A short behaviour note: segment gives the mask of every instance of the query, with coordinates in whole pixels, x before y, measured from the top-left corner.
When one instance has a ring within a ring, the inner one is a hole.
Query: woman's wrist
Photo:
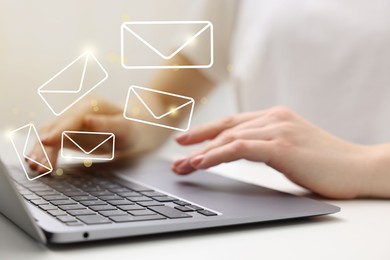
[[[368,153],[368,157],[364,160],[368,162],[367,168],[363,168],[362,177],[363,175],[361,189],[359,192],[359,197],[386,198],[390,198],[390,144],[383,144],[381,145],[377,145],[370,147]]]

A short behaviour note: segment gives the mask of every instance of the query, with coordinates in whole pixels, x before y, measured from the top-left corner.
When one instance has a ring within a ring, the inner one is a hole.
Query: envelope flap
[[[194,22],[186,21],[184,22],[130,22],[123,24],[123,29],[130,33],[141,41],[160,56],[165,59],[170,59],[187,46],[196,43],[196,38],[210,27],[212,23],[200,21]],[[168,44],[161,45],[161,37],[163,37],[168,39]],[[161,36],[160,37],[156,37],[156,33]]]
[[[173,114],[177,111],[186,106],[194,102],[192,98],[190,98],[178,95],[160,91],[156,90],[139,87],[133,87],[134,93],[145,107],[151,113],[154,118],[159,119],[169,114]],[[156,97],[159,98],[159,96],[163,96],[164,99],[168,105],[165,107],[161,107],[161,105],[154,102],[153,101]]]
[[[23,157],[28,160],[33,162],[38,165],[50,171],[54,170],[53,169],[44,147],[40,139],[39,138],[38,133],[36,129],[33,125],[27,125],[29,126],[25,128],[29,130],[28,131],[26,135],[24,135],[26,139],[25,140],[23,148]],[[34,159],[29,156],[28,149],[29,149],[35,146],[37,143],[40,147],[41,151],[45,157],[46,163],[46,164],[43,163]]]
[[[111,133],[88,132],[70,131],[64,131],[63,134],[63,141],[65,139],[69,141],[75,145],[79,150],[86,154],[91,154],[100,147],[104,145],[107,142],[112,139],[113,141],[114,137],[115,136]],[[83,143],[81,146],[81,139]]]
[[[83,80],[88,63],[88,54],[83,54],[73,61],[68,65],[56,74],[43,85],[39,89],[40,92],[50,92],[73,93],[77,93],[82,88]]]
[[[39,93],[60,93],[64,94],[68,93],[79,93],[83,89],[88,89],[99,84],[105,80],[108,76],[107,72],[96,58],[96,57],[87,51],[55,75],[39,88]]]

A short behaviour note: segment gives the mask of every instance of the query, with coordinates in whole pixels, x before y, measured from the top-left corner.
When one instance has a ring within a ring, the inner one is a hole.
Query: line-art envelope
[[[129,88],[124,111],[124,118],[130,120],[143,123],[166,128],[179,131],[187,131],[190,127],[193,112],[195,103],[194,99],[189,97],[179,95],[133,85]],[[172,101],[172,105],[165,109],[157,108],[148,100],[144,100],[150,97],[160,98],[163,94],[166,99]],[[186,127],[181,127],[171,124],[169,120],[169,117],[177,115],[179,113],[185,113],[187,120],[184,125]]]
[[[57,117],[66,111],[101,84],[104,81],[108,78],[108,73],[94,55],[88,52],[85,52],[56,74],[38,89],[38,93],[49,108]],[[61,100],[66,102],[62,104]]]
[[[62,133],[61,146],[61,154],[63,158],[72,159],[82,159],[99,160],[106,161],[114,159],[115,147],[115,136],[113,133],[99,132],[73,131],[65,131]],[[77,154],[67,151],[66,147],[74,150],[78,152]],[[84,140],[88,145],[85,144],[81,145],[79,140]],[[110,148],[102,147],[105,145]]]
[[[10,139],[12,143],[27,179],[31,181],[48,174],[52,172],[53,168],[48,157],[44,147],[39,137],[37,130],[33,124],[28,124],[15,130],[10,133]],[[27,148],[37,143],[40,145],[41,151],[44,156],[47,163],[48,164],[44,164],[35,160],[31,158],[27,155]],[[43,173],[38,173],[28,169],[25,161],[32,162],[37,165],[42,167],[47,170]],[[22,144],[20,141],[15,139],[22,139]]]
[[[214,59],[213,40],[213,26],[211,22],[207,21],[138,21],[134,22],[126,22],[121,25],[121,64],[126,69],[169,69],[192,68],[210,68],[213,64]],[[161,65],[168,60],[170,60],[183,50],[192,46],[198,40],[203,41],[201,45],[203,50],[209,52],[209,58],[200,64],[175,64]],[[171,40],[173,39],[175,34],[183,28],[188,28],[186,35],[177,40],[177,46],[168,46],[168,48],[162,48],[173,44]],[[164,35],[166,28],[172,28],[177,30],[166,32],[170,35]],[[135,60],[141,51],[141,60]],[[151,64],[147,64],[150,57],[151,59]],[[156,34],[162,35],[156,38]],[[166,39],[161,41],[161,37]],[[154,42],[157,38],[159,42]],[[172,47],[177,49],[172,50]],[[149,30],[148,32],[142,32]]]

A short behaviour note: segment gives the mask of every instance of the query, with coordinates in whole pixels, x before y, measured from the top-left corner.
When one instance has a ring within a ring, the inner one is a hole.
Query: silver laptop
[[[5,165],[0,161],[0,212],[35,239],[45,244],[61,244],[163,233],[271,221],[316,216],[339,212],[339,208],[325,203],[276,191],[266,188],[241,182],[203,171],[184,177],[174,175],[170,170],[170,162],[148,157],[134,165],[117,167],[102,164],[88,169],[66,168],[62,176],[46,176],[29,182],[19,167]]]

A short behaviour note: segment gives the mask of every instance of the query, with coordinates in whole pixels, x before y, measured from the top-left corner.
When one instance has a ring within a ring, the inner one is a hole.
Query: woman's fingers
[[[117,115],[121,113],[120,109],[114,105],[106,101],[99,99],[90,99],[92,100],[87,100],[74,107],[66,113],[52,122],[48,125],[41,129],[40,133],[41,135],[42,143],[49,146],[59,144],[61,141],[61,136],[63,131],[79,131],[81,130],[88,131],[88,126],[86,127],[85,123],[85,119],[89,116],[96,116],[103,115],[101,116]],[[99,110],[95,111],[96,107]]]
[[[65,129],[70,131],[83,129],[83,131],[96,132],[106,132],[113,133],[120,142],[117,142],[116,148],[120,150],[128,148],[132,143],[130,124],[119,115],[86,115],[81,124],[77,124],[77,129],[74,125],[68,124],[69,129],[59,125],[56,130],[52,130],[54,134],[52,134],[50,138],[45,139],[46,142],[43,142],[48,157],[54,168],[55,167],[57,158],[61,144],[61,130]],[[29,155],[30,158],[35,158],[34,160],[42,164],[48,163],[47,162],[41,146],[38,142],[32,150]],[[97,138],[102,137],[98,135],[94,136],[92,135],[87,137],[77,140],[78,144],[83,147],[95,147],[97,143],[103,141]],[[44,167],[39,166],[31,160],[28,162],[31,169],[39,171],[45,171]],[[104,152],[105,149],[109,153],[112,149],[111,143],[107,143],[106,147],[102,146]],[[65,148],[74,148],[76,147],[69,142],[64,142]],[[103,150],[99,149],[100,154]]]
[[[190,144],[194,141],[198,141],[206,136],[211,137],[212,141],[203,148],[195,152],[185,159],[178,160],[173,163],[172,167],[174,170],[181,169],[186,169],[185,172],[195,170],[191,165],[191,160],[195,157],[229,143],[241,140],[252,140],[265,141],[279,138],[289,129],[288,122],[292,122],[297,120],[293,113],[284,107],[276,107],[257,112],[253,112],[232,116],[227,122],[226,119],[203,126],[190,132],[185,141],[181,140],[180,144]],[[230,119],[231,123],[227,123]],[[206,132],[210,130],[210,134]]]
[[[241,159],[245,159],[253,161],[268,163],[271,157],[272,145],[271,141],[238,140],[216,148],[204,154],[194,158],[190,162],[193,167],[197,169],[203,169],[218,165],[218,164],[223,163],[229,162]]]
[[[184,159],[178,160],[175,161],[172,166],[176,169],[180,164],[180,168],[189,168],[190,162],[193,158],[197,156],[205,153],[220,146],[225,145],[232,142],[240,140],[264,140],[262,141],[270,140],[274,137],[274,133],[277,133],[276,129],[279,124],[271,125],[273,124],[267,125],[268,118],[264,117],[260,117],[259,119],[255,119],[248,121],[242,123],[230,129],[226,129],[225,131],[221,133],[214,139],[204,147],[196,151]]]
[[[244,129],[240,131],[230,133],[219,137],[215,139],[203,148],[195,152],[191,155],[186,158],[179,159],[175,161],[172,165],[172,169],[176,172],[180,174],[185,174],[194,170],[195,170],[193,163],[195,159],[216,149],[220,147],[225,146],[231,143],[236,143],[242,141],[268,141],[272,139],[273,132],[273,127],[266,128],[258,128]]]
[[[215,148],[203,154],[197,156],[189,160],[186,164],[182,165],[173,166],[172,169],[178,174],[183,175],[188,174],[198,169],[205,169],[219,164],[233,161],[241,159],[245,159],[253,161],[268,163],[272,157],[272,153],[273,141],[242,140],[237,140]]]
[[[47,156],[54,167],[55,167],[61,144],[61,136],[64,131],[79,131],[102,132],[112,132],[116,135],[123,139],[119,144],[124,146],[128,146],[130,137],[126,135],[129,131],[129,125],[125,123],[120,115],[121,109],[114,105],[103,100],[94,99],[80,103],[67,112],[50,123],[40,130],[40,134],[41,140],[47,152]],[[37,162],[44,164],[47,163],[41,146],[38,142],[28,155],[31,158],[35,158]],[[45,167],[37,165],[32,161],[27,162],[32,170],[44,171]],[[89,139],[81,141],[81,145],[85,142],[92,141]]]
[[[32,154],[26,161],[31,169],[38,172],[38,173],[42,173],[47,172],[51,165],[53,169],[56,167],[56,164],[59,151],[59,147],[50,147],[52,146],[45,147],[46,155],[44,152],[42,148],[38,143],[33,149],[31,153]],[[47,167],[40,166],[43,165]]]
[[[199,150],[188,156],[189,160],[197,156],[205,153],[216,148],[229,143],[241,140],[271,140],[273,136],[273,130],[272,132],[273,127],[256,128],[252,128],[239,130],[235,130],[234,128],[230,131],[226,131],[216,138]]]
[[[184,134],[180,135],[175,140],[182,145],[189,145],[199,143],[214,138],[222,132],[227,129],[235,127],[243,122],[248,121],[252,119],[261,117],[266,111],[258,111],[254,112],[250,112],[228,117],[221,120],[200,126]]]

